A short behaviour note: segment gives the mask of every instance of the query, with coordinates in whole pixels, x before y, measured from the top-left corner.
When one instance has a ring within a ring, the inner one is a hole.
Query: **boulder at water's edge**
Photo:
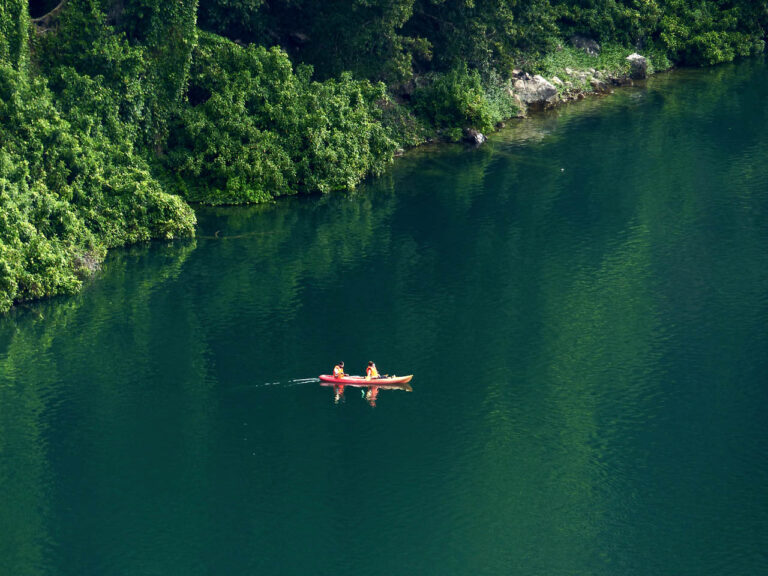
[[[473,128],[468,128],[464,130],[463,137],[465,141],[478,146],[486,142],[486,138],[484,134]]]
[[[630,64],[630,77],[633,79],[644,79],[647,75],[647,69],[648,63],[646,58],[639,54],[634,53],[625,58]]]
[[[527,74],[526,77],[517,80],[514,85],[516,94],[520,97],[521,101],[527,105],[544,105],[553,103],[557,99],[558,91],[556,87],[541,76],[537,75],[531,77]]]

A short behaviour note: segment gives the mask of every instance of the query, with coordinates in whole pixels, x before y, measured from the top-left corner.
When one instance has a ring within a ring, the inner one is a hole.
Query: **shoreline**
[[[471,126],[461,128],[462,138],[451,137],[450,129],[437,129],[433,134],[425,135],[423,141],[395,150],[393,161],[427,145],[435,145],[462,142],[471,146],[479,146],[485,143],[488,135],[505,128],[508,123],[558,108],[567,104],[591,97],[612,94],[618,88],[631,87],[661,73],[668,72],[679,68],[667,62],[664,66],[654,66],[650,58],[624,48],[620,48],[621,58],[616,58],[616,47],[610,48],[611,55],[608,62],[602,61],[597,57],[597,53],[581,52],[580,48],[564,48],[560,45],[560,50],[566,54],[561,69],[540,70],[535,74],[515,69],[506,84],[506,92],[517,102],[517,113],[500,121],[490,130],[483,131]],[[596,60],[590,64],[609,64],[604,66],[577,67],[573,61],[584,60],[585,56]]]
[[[633,78],[627,73],[592,68],[582,69],[571,69],[569,77],[577,80],[562,81],[562,87],[557,84],[558,77],[548,79],[543,76],[518,72],[515,78],[509,80],[510,90],[521,103],[520,111],[517,115],[499,123],[489,133],[496,133],[505,128],[514,120],[524,120],[562,107],[568,104],[596,96],[602,96],[614,93],[615,89],[635,86],[637,81],[644,83],[651,76],[680,69],[672,66],[662,70],[652,69],[640,78]],[[452,143],[477,147],[486,142],[486,136],[478,131],[465,129],[464,138],[460,141],[452,141],[445,138],[439,133],[414,146],[409,147],[396,153],[392,160],[393,165],[400,157],[412,155],[416,150],[424,151],[435,146]],[[75,292],[50,294],[36,298],[19,300],[13,303],[10,308],[0,313],[0,318],[27,305],[62,295],[72,295],[80,292],[84,286],[98,277],[104,259],[95,256],[85,263],[83,272],[88,271],[81,279],[81,284]],[[230,208],[235,207],[251,207],[261,204],[275,204],[280,200],[297,197],[297,195],[287,194],[275,197],[266,202],[213,205],[205,202],[188,201],[178,196],[194,210],[204,207]],[[152,242],[163,238],[150,238],[142,242],[125,244],[117,247],[127,248],[139,244]],[[302,194],[298,195],[308,197],[325,195],[319,191],[311,194]],[[191,237],[179,237],[178,240],[187,241],[196,237],[196,230]],[[371,178],[378,178],[369,174],[360,184]],[[526,95],[526,89],[528,94],[538,95],[534,99]],[[342,193],[348,194],[351,190],[343,190]],[[481,141],[474,140],[477,136],[481,137]],[[532,93],[531,86],[537,87]]]
[[[274,7],[260,2],[237,6],[148,0],[139,9],[114,0],[94,4],[59,0],[42,4],[11,0],[0,16],[0,185],[5,223],[0,229],[0,312],[18,303],[76,291],[96,272],[109,248],[159,239],[195,237],[194,205],[244,205],[275,202],[278,198],[351,190],[388,170],[395,158],[427,143],[466,142],[477,145],[512,121],[591,96],[607,93],[675,65],[709,66],[764,52],[768,22],[768,0],[728,8],[714,0],[659,4],[621,0],[609,5],[587,7],[577,1],[473,5],[381,0],[319,5],[304,0]]]
[[[600,96],[614,93],[615,89],[635,86],[635,82],[645,82],[649,77],[676,69],[672,65],[659,69],[651,65],[649,58],[634,52],[624,58],[626,65],[622,67],[582,68],[563,66],[562,74],[566,79],[562,80],[558,74],[532,74],[515,70],[510,81],[510,92],[519,104],[519,113],[496,126],[494,132],[505,127],[506,122],[525,119],[531,115],[555,109],[572,102],[583,100],[589,97]],[[485,135],[473,129],[465,129],[463,141],[481,146],[486,140]]]

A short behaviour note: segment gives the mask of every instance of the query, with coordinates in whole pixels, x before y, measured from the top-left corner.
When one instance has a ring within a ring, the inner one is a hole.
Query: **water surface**
[[[491,575],[738,575],[768,573],[768,418],[768,162],[768,65],[759,59],[729,66],[667,74],[630,89],[515,123],[478,150],[449,146],[418,150],[354,193],[282,201],[270,206],[200,210],[196,241],[151,244],[112,252],[100,274],[82,293],[20,308],[0,320],[0,575],[32,575]],[[414,373],[413,392],[381,390],[374,408],[353,388],[340,399],[311,379],[344,359],[349,371],[360,373],[371,358],[383,373]]]

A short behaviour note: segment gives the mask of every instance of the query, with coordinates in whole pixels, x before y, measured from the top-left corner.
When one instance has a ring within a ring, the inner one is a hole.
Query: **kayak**
[[[383,377],[367,380],[364,376],[344,376],[338,378],[332,375],[319,375],[320,382],[358,386],[395,386],[409,383],[414,375]]]

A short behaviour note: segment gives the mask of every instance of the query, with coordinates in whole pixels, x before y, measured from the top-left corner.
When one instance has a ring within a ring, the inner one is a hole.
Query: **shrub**
[[[251,46],[244,48],[210,34],[202,34],[192,67],[188,105],[182,108],[173,127],[165,166],[174,174],[187,200],[217,204],[261,202],[280,195],[353,188],[367,173],[379,173],[392,157],[395,145],[380,122],[381,111],[376,103],[385,97],[384,85],[355,80],[348,74],[320,83],[311,81],[311,67],[300,67],[295,72],[286,54],[280,49]]]
[[[117,119],[117,111],[104,101],[98,83],[70,77],[65,82],[78,91],[81,107],[75,106],[66,109],[72,123],[53,104],[52,95],[42,80],[27,80],[23,74],[0,61],[0,226],[0,310],[5,310],[14,302],[76,290],[91,268],[90,263],[99,262],[108,247],[159,237],[169,238],[193,233],[194,214],[180,199],[163,192],[141,157],[135,154],[129,141],[121,140],[117,121],[111,129],[105,118]]]
[[[461,65],[444,74],[434,74],[428,77],[425,85],[414,92],[414,103],[416,112],[437,128],[444,130],[450,139],[457,140],[461,135],[461,128],[473,127],[483,131],[491,130],[497,123],[514,115],[518,109],[506,83],[496,73],[491,73],[484,84],[479,71],[469,70],[466,65]]]

